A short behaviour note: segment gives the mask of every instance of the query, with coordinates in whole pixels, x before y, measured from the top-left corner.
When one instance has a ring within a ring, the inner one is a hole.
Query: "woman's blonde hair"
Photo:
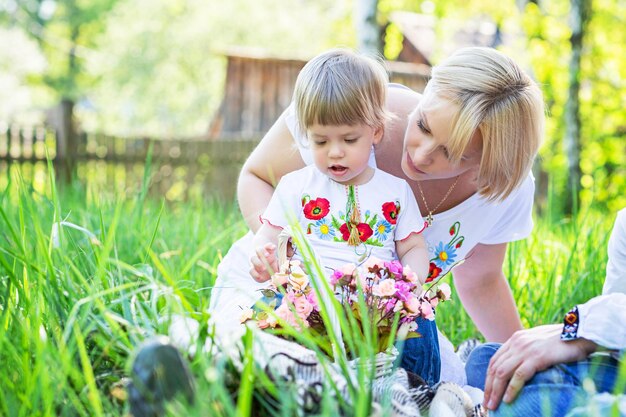
[[[363,124],[376,128],[382,128],[389,117],[385,105],[388,76],[381,60],[356,53],[346,49],[332,49],[315,57],[304,66],[298,75],[293,96],[298,123],[304,134],[312,124],[331,125],[352,125]]]
[[[542,140],[545,119],[542,92],[535,82],[510,58],[492,48],[472,47],[459,50],[432,70],[432,77],[427,86],[426,94],[433,94],[456,103],[460,108],[453,120],[453,127],[448,146],[451,160],[457,163],[477,130],[482,135],[482,154],[478,176],[479,194],[493,200],[505,198],[523,182],[530,170]]]

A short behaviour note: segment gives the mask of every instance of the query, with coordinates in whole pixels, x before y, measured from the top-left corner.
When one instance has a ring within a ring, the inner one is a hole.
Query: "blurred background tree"
[[[626,204],[626,89],[624,85],[626,62],[626,2],[619,0],[507,0],[496,2],[473,0],[341,0],[267,0],[261,1],[173,0],[0,0],[0,22],[3,38],[0,42],[3,73],[0,82],[13,87],[0,92],[4,96],[0,117],[15,120],[30,111],[44,109],[64,99],[76,104],[75,115],[84,130],[129,136],[172,137],[203,136],[222,97],[225,74],[225,52],[232,47],[258,48],[276,56],[306,59],[331,46],[357,47],[366,34],[358,22],[364,22],[383,41],[370,48],[383,49],[386,57],[394,60],[400,49],[403,35],[390,16],[399,9],[429,16],[434,23],[433,64],[451,52],[448,45],[462,23],[491,21],[495,26],[494,44],[530,70],[544,91],[549,119],[536,175],[541,192],[554,198],[545,202],[539,195],[539,207],[548,206],[566,213],[593,200],[611,212]]]

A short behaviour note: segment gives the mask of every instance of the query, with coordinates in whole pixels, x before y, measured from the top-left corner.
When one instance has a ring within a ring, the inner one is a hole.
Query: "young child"
[[[315,164],[286,175],[281,179],[267,208],[261,217],[262,225],[254,239],[255,254],[251,258],[251,275],[258,283],[270,279],[269,266],[274,271],[278,270],[276,251],[277,238],[282,229],[289,225],[287,213],[292,212],[309,238],[310,243],[325,267],[335,269],[347,263],[358,264],[370,255],[385,260],[399,259],[402,264],[411,268],[423,283],[427,275],[429,262],[423,236],[424,222],[410,187],[405,181],[375,168],[372,156],[373,147],[381,141],[385,123],[389,117],[384,106],[388,80],[385,70],[376,60],[345,50],[331,50],[318,56],[305,65],[297,79],[294,94],[294,101],[299,127],[306,136]]]

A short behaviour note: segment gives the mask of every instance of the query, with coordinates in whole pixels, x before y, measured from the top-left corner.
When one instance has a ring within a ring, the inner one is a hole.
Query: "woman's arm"
[[[275,184],[286,174],[304,167],[304,163],[295,144],[294,139],[285,122],[285,113],[283,113],[270,129],[250,155],[244,164],[240,173],[237,186],[237,194],[240,210],[246,222],[252,231],[256,232],[260,227],[259,217],[265,210],[273,193]]]
[[[454,269],[454,282],[463,305],[475,324],[488,341],[504,343],[515,331],[522,329],[521,323],[515,302],[512,295],[510,287],[502,270],[507,243],[490,245],[478,244],[467,256],[465,262]]]

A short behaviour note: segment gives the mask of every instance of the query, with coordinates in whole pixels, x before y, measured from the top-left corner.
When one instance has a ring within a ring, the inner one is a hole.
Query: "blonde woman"
[[[454,283],[460,299],[471,318],[488,341],[503,342],[522,327],[515,302],[502,268],[508,242],[527,237],[531,233],[534,183],[530,170],[543,135],[544,107],[540,89],[511,58],[491,48],[467,48],[458,51],[433,69],[432,77],[423,95],[395,83],[388,86],[386,108],[392,115],[385,125],[383,139],[375,149],[372,163],[382,170],[408,181],[428,226],[423,232],[429,254],[429,280],[437,279],[454,267]],[[250,277],[249,253],[253,250],[252,235],[261,225],[258,220],[270,201],[276,183],[283,175],[313,164],[310,149],[302,145],[306,141],[299,127],[293,103],[286,109],[249,157],[242,169],[238,183],[239,208],[252,231],[235,243],[218,268],[218,277],[211,298],[211,314],[218,328],[230,328],[240,314],[239,305],[251,305],[260,295]],[[438,347],[429,344],[428,332],[436,332],[433,322],[420,323],[420,331],[428,337],[408,340],[405,347],[402,366],[411,370],[432,361],[434,367],[419,372],[430,382],[439,380]],[[461,366],[453,361],[453,355],[443,354],[441,379],[465,384],[465,374]],[[450,343],[442,337],[444,351],[450,352]],[[423,360],[433,354],[433,361]]]

